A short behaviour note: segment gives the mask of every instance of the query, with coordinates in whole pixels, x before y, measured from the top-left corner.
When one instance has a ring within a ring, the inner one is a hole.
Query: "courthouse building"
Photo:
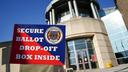
[[[103,23],[100,18],[98,11],[99,10],[99,6],[96,0],[52,0],[48,6],[47,7],[45,13],[46,20],[49,25],[55,25],[53,24],[61,25],[65,25],[66,27],[66,49],[65,47],[66,52],[65,59],[65,65],[62,67],[58,66],[46,65],[33,65],[13,64],[9,64],[9,54],[11,46],[11,42],[9,42],[1,43],[0,50],[0,70],[3,70],[1,72],[63,72],[63,67],[66,71],[66,69],[72,69],[78,72],[84,71],[86,69],[102,69],[118,65],[117,62],[115,55],[113,52],[105,27]]]
[[[46,20],[50,26],[55,24],[60,25],[66,25],[66,46],[67,44],[66,53],[66,60],[65,65],[67,65],[63,68],[73,68],[73,70],[77,70],[77,71],[86,69],[105,68],[106,68],[108,64],[114,66],[118,65],[117,64],[117,62],[111,46],[106,30],[104,25],[102,21],[101,21],[98,13],[99,7],[98,3],[94,0],[52,0],[50,4],[48,6],[45,13],[46,13]]]

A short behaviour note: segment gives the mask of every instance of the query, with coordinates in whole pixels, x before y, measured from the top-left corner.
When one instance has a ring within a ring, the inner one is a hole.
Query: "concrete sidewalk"
[[[95,69],[83,71],[76,71],[79,72],[128,72],[128,64],[121,64],[123,65],[118,65],[118,66],[106,69]]]
[[[128,64],[123,64],[115,67],[109,68],[111,69],[107,69],[103,72],[128,72]]]

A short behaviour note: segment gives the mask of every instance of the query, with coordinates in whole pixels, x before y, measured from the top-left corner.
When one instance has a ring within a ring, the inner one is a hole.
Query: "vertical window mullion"
[[[91,64],[90,60],[91,62],[89,55],[89,51],[87,50],[89,50],[87,41],[85,39],[85,43],[87,48],[86,49],[87,55],[89,66],[90,69],[92,69]]]
[[[73,41],[73,45],[75,57],[76,62],[77,70],[79,70],[79,65],[77,53],[75,45],[75,41]]]

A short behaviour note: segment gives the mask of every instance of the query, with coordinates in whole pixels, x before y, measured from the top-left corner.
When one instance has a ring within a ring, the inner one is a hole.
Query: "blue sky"
[[[13,30],[14,24],[44,24],[45,22],[44,15],[45,9],[48,4],[51,1],[49,0],[0,0],[0,36],[1,34],[0,38],[0,42],[12,40],[13,34]],[[112,1],[114,0],[98,0],[100,5],[101,5],[102,9],[104,7],[109,7],[114,5]]]
[[[50,0],[0,0],[0,36],[1,34],[0,38],[0,42],[5,41],[12,40],[13,32],[14,23],[15,24],[41,24],[45,23],[44,18],[44,12],[47,5],[49,1]]]
[[[115,6],[114,1],[115,0],[96,0],[98,1],[101,8],[104,8],[111,7]]]

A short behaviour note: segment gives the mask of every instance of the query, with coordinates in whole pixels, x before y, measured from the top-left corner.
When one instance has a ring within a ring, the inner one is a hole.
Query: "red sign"
[[[10,63],[23,64],[46,64],[59,65],[63,65],[64,63],[64,58],[65,56],[64,51],[65,42],[62,42],[65,40],[63,40],[65,36],[64,35],[62,31],[60,26],[41,25],[15,25],[14,29],[14,33],[12,46],[11,50]],[[62,45],[64,46],[61,46]]]

